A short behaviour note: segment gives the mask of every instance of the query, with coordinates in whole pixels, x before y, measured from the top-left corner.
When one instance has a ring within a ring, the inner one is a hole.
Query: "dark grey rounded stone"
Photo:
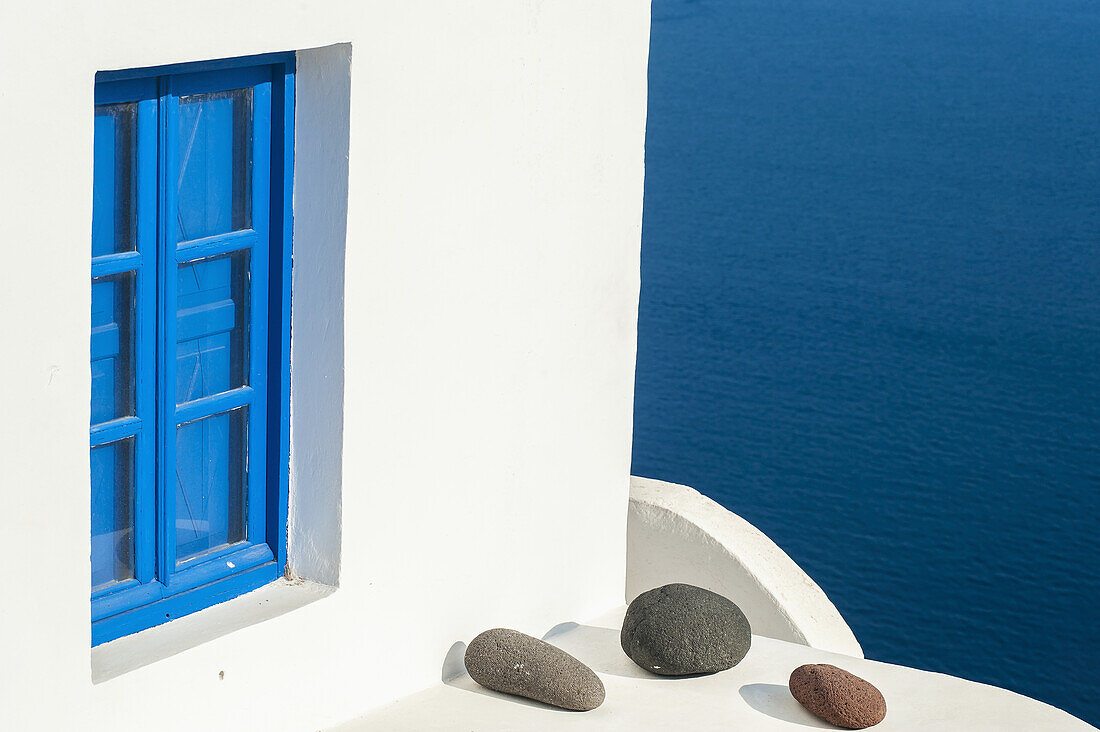
[[[588,666],[564,651],[546,642],[514,630],[499,628],[482,632],[470,642],[464,657],[465,666],[470,676],[478,683],[490,689],[524,697],[569,710],[584,711],[595,709],[604,701],[605,691],[602,681]]]
[[[629,606],[624,619],[620,637],[622,648],[631,659],[642,668],[660,675],[675,676],[718,672],[733,667],[745,657],[751,645],[751,630],[748,620],[738,606],[728,599],[714,592],[691,585],[676,583],[656,588],[639,595]]]

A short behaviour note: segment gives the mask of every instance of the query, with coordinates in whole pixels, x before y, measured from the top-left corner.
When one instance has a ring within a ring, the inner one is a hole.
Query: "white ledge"
[[[97,684],[188,650],[231,633],[290,612],[332,594],[337,588],[310,581],[281,579],[253,591],[178,619],[92,648],[91,653],[91,681]]]
[[[744,611],[751,624],[753,633],[850,656],[863,657],[863,652],[849,626],[819,586],[769,538],[745,520],[687,486],[635,477],[631,481],[628,528],[626,602],[647,590],[670,582],[684,582],[706,588],[732,599]]]
[[[874,729],[949,732],[966,731],[995,732],[1040,730],[1082,732],[1095,729],[1063,711],[1012,692],[944,675],[866,660],[846,623],[819,587],[774,543],[745,521],[686,486],[635,478],[632,482],[628,525],[627,600],[654,586],[680,580],[708,588],[734,599],[747,615],[754,630],[751,649],[743,661],[728,671],[700,677],[678,678],[657,676],[636,666],[621,649],[620,632],[625,606],[586,623],[562,622],[542,634],[542,638],[579,659],[599,675],[607,691],[605,703],[592,712],[570,712],[480,687],[464,670],[465,641],[459,639],[441,652],[441,683],[339,726],[334,732],[454,730],[621,730],[660,729],[790,731],[812,728],[836,729],[803,710],[786,686],[792,670],[805,663],[833,663],[869,681],[886,696],[887,718]],[[539,634],[542,629],[519,627],[524,633]]]
[[[442,683],[338,727],[335,732],[403,731],[590,730],[601,732],[653,730],[804,732],[809,729],[838,729],[809,714],[790,694],[787,684],[792,670],[805,663],[831,663],[872,682],[885,696],[888,710],[884,721],[873,728],[877,732],[1036,732],[1095,732],[1094,728],[1060,710],[1009,691],[944,675],[861,659],[754,635],[749,653],[742,662],[730,670],[706,676],[682,678],[656,676],[635,665],[620,648],[619,631],[625,609],[621,607],[585,624],[563,623],[546,632],[544,639],[584,662],[598,674],[606,687],[606,702],[591,712],[570,712],[480,687],[461,667],[465,643],[455,643],[444,662]]]

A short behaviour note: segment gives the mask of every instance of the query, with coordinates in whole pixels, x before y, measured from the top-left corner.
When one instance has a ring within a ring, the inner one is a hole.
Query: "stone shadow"
[[[544,635],[542,639],[560,648],[584,663],[598,673],[630,678],[634,678],[658,681],[673,681],[684,678],[657,675],[639,667],[626,655],[621,646],[619,629],[584,625],[573,622],[566,622],[553,627]]]
[[[791,694],[787,686],[775,684],[755,683],[741,686],[738,693],[750,707],[759,712],[778,720],[808,727],[826,729],[838,729],[832,725],[816,717],[800,705]]]

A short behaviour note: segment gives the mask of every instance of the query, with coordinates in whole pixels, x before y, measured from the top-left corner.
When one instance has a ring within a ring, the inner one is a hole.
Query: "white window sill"
[[[91,679],[93,683],[100,683],[177,654],[241,629],[287,613],[328,596],[335,591],[336,587],[303,580],[290,581],[281,579],[246,594],[172,621],[101,645],[91,649]]]

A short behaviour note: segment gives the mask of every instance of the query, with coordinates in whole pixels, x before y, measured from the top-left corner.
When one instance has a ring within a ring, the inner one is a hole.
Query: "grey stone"
[[[464,657],[465,666],[470,676],[478,683],[490,689],[531,699],[569,710],[584,711],[595,709],[604,701],[605,691],[602,681],[588,666],[564,651],[546,642],[514,630],[499,628],[483,631],[470,642]]]
[[[630,603],[624,619],[620,637],[622,648],[631,659],[642,668],[660,675],[675,676],[717,672],[731,668],[740,662],[748,652],[751,644],[751,629],[748,620],[737,605],[721,595],[692,585],[675,583],[663,586],[643,593]]]

